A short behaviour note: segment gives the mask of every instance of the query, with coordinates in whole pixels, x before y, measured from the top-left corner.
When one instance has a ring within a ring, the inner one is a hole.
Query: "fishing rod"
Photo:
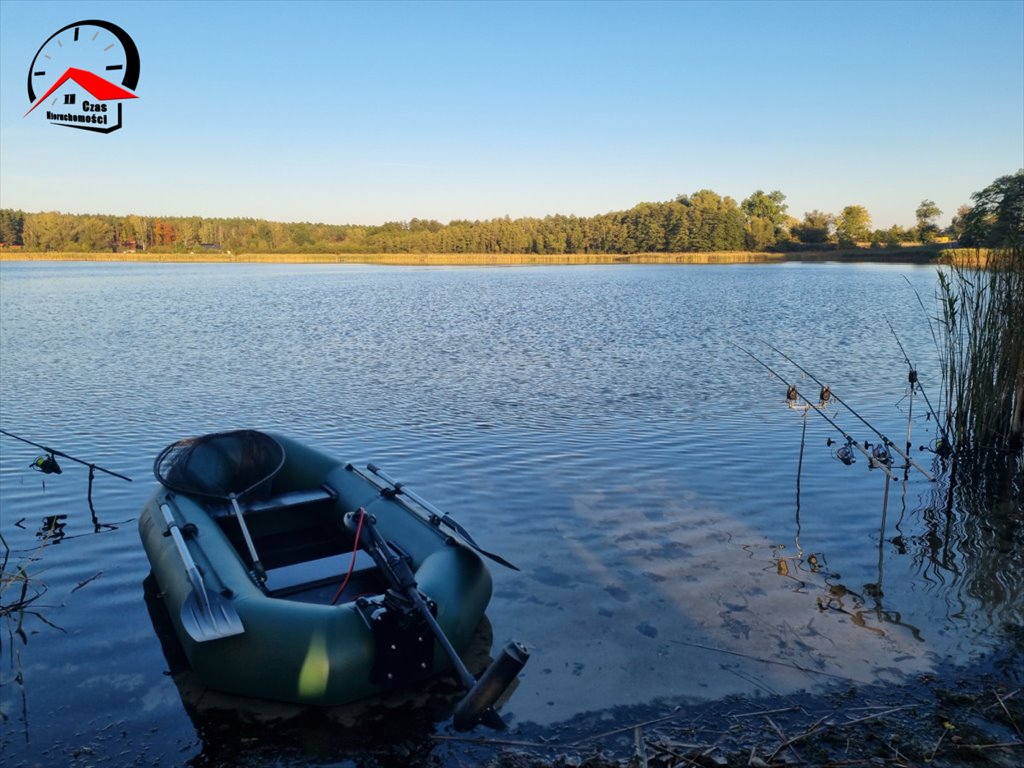
[[[868,450],[869,445],[859,443],[833,420],[824,413],[822,409],[815,405],[798,391],[795,385],[789,383],[780,375],[750,351],[734,342],[729,342],[756,361],[787,386],[787,400],[793,402],[798,398],[804,401],[808,407],[818,413],[823,418],[835,429],[847,439],[846,448],[851,446],[857,449],[868,459],[870,468],[878,467],[892,480],[897,480],[889,468],[888,463],[881,454],[875,455]],[[853,457],[850,453],[848,459],[837,451],[837,456],[846,464],[853,464]]]
[[[916,388],[921,393],[924,398],[930,414],[938,426],[940,423],[939,417],[931,404],[922,384],[920,383],[916,369],[910,360],[904,347],[903,346],[890,321],[886,317],[886,322],[901,352],[908,367],[908,380],[911,385],[912,389]]]
[[[927,449],[944,458],[951,453],[951,446],[946,438],[946,434],[939,417],[932,405],[923,386],[919,380],[917,372],[890,321],[886,318],[887,324],[900,350],[908,367],[908,381],[910,385],[911,409],[915,390],[920,391],[925,400],[930,416],[935,422],[936,426],[940,433],[940,437],[934,449]],[[909,415],[908,418],[908,432],[907,449],[909,453],[911,445],[910,438]]]
[[[835,393],[829,390],[831,397],[839,403],[877,435],[883,442],[885,447],[894,449],[908,464],[912,466],[924,475],[929,481],[935,481],[934,476],[914,461],[907,453],[903,451],[885,435],[877,429]],[[761,340],[764,344],[787,360],[823,388],[823,390],[827,388],[825,384],[786,354],[768,342]]]
[[[46,452],[50,456],[37,458],[31,467],[47,474],[61,474],[62,470],[56,462],[55,456],[60,456],[88,467],[92,470],[97,470],[130,482],[131,478],[113,471],[106,469],[95,464],[75,457],[63,452],[29,440],[4,430],[0,428],[0,433],[38,448]]]
[[[96,533],[100,531],[101,527],[93,502],[92,495],[94,477],[97,470],[126,481],[131,482],[132,478],[70,455],[66,453],[32,441],[1,429],[0,433],[45,451],[47,455],[42,455],[36,458],[29,466],[34,470],[46,474],[59,474],[63,471],[56,460],[57,456],[79,463],[89,468],[87,499]]]

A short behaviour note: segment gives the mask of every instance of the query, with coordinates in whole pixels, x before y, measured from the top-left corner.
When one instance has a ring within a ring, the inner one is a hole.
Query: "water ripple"
[[[934,347],[904,276],[926,297],[933,290],[934,272],[910,267],[784,266],[455,269],[248,265],[4,264],[0,268],[2,427],[133,477],[131,484],[98,475],[94,498],[100,521],[126,523],[94,534],[81,465],[45,479],[27,470],[37,451],[7,438],[0,441],[0,486],[4,538],[22,558],[41,545],[35,534],[44,516],[66,513],[68,540],[48,545],[39,564],[53,599],[47,617],[69,636],[36,623],[25,656],[35,660],[25,683],[38,721],[62,707],[106,707],[112,718],[132,715],[109,695],[92,702],[100,680],[82,670],[117,659],[106,680],[142,710],[136,691],[162,685],[160,656],[140,597],[147,566],[132,522],[152,486],[151,460],[164,445],[182,436],[235,427],[268,428],[299,437],[350,461],[376,462],[464,523],[484,545],[520,565],[521,573],[497,569],[490,617],[497,641],[518,637],[535,651],[510,710],[519,720],[552,721],[589,709],[676,696],[708,696],[808,686],[812,681],[783,667],[727,672],[697,644],[817,665],[854,679],[873,679],[879,667],[925,668],[932,653],[964,654],[998,640],[998,624],[1022,617],[1018,579],[997,567],[967,590],[959,574],[936,566],[926,557],[932,489],[917,477],[892,487],[885,530],[881,529],[882,475],[836,462],[826,441],[839,434],[813,413],[807,421],[797,496],[803,416],[784,407],[785,379],[814,394],[818,386],[759,341],[767,340],[807,365],[889,435],[906,433],[905,368],[883,318],[891,320],[926,385],[937,380]],[[860,440],[876,438],[855,419],[836,408],[831,416]],[[915,407],[914,443],[927,441],[930,425]],[[749,348],[783,377],[773,376],[732,343]],[[69,642],[74,644],[74,668],[55,661]]]

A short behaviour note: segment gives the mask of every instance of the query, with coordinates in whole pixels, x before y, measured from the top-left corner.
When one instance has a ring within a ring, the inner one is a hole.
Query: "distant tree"
[[[899,237],[897,233],[892,230],[899,230],[898,226],[886,230],[877,229],[873,231],[870,238],[872,245],[876,247],[894,247],[899,245]]]
[[[690,196],[680,196],[676,201],[686,207],[687,232],[690,251],[708,252],[740,250],[744,249],[744,236],[745,216],[733,198],[727,196],[723,197],[710,190],[703,189]]]
[[[865,206],[851,205],[845,207],[836,219],[835,225],[837,237],[841,245],[852,245],[860,241],[868,240],[871,232],[871,217]]]
[[[741,209],[750,218],[759,218],[767,220],[775,227],[781,228],[786,224],[788,206],[785,202],[786,197],[779,189],[766,194],[763,190],[758,190],[741,202]]]
[[[758,190],[741,202],[741,208],[747,218],[745,229],[745,243],[747,248],[753,250],[762,250],[775,244],[783,232],[787,220],[785,195],[778,190],[768,193]]]
[[[971,209],[969,205],[960,205],[951,220],[950,225],[946,228],[945,233],[954,240],[960,240],[962,235],[965,217],[970,213]]]
[[[148,240],[148,232],[151,226],[151,222],[143,217],[135,215],[129,215],[122,218],[120,223],[121,231],[119,238],[118,238],[123,247],[138,248],[143,248],[151,244]]]
[[[111,218],[95,216],[79,216],[73,218],[70,228],[70,236],[63,247],[68,250],[90,252],[113,250],[116,237],[114,224]]]
[[[904,228],[898,225],[894,225],[885,230],[875,230],[871,236],[871,242],[875,245],[889,247],[897,247],[906,242],[910,242],[917,239],[917,230],[913,228],[909,229]]]
[[[919,228],[870,231],[870,217],[862,206],[848,206],[839,217],[816,210],[805,213],[802,222],[788,215],[783,193],[758,190],[739,204],[732,198],[704,189],[666,202],[641,203],[628,210],[587,217],[553,215],[542,218],[498,218],[484,221],[454,220],[444,224],[434,220],[416,219],[366,226],[276,222],[251,218],[229,218],[71,215],[56,212],[30,213],[0,209],[0,238],[6,243],[23,243],[26,250],[55,251],[119,250],[156,247],[163,252],[180,252],[214,244],[222,251],[246,252],[399,253],[608,253],[764,250],[795,239],[803,243],[818,244],[835,241],[837,234],[847,243],[869,239],[880,246],[915,238]],[[975,208],[961,208],[951,226],[969,231],[982,246],[1013,231],[1020,238],[1024,193],[1024,172],[1001,179],[975,197]],[[930,224],[939,213],[927,199],[918,209],[919,219]]]
[[[626,212],[624,219],[629,231],[626,252],[657,252],[665,249],[666,241],[666,235],[663,224],[664,219],[660,204],[642,203]]]
[[[791,215],[787,215],[782,225],[781,231],[777,239],[778,243],[787,243],[797,241],[796,230],[800,225],[800,220]]]
[[[313,227],[308,223],[292,223],[287,226],[289,237],[294,246],[300,249],[304,249],[313,243],[314,239],[312,231]]]
[[[815,210],[805,213],[803,222],[790,229],[800,242],[810,244],[818,244],[828,242],[834,225],[834,217],[830,214]]]
[[[777,240],[775,228],[771,221],[765,218],[755,216],[747,220],[744,231],[745,244],[746,250],[761,251],[776,245]]]
[[[66,250],[73,241],[72,223],[73,217],[55,211],[27,214],[24,220],[23,239],[26,249],[32,251],[55,251]]]
[[[0,242],[7,246],[18,245],[23,245],[23,234],[25,214],[22,210],[4,209],[0,209]]]
[[[934,201],[926,199],[920,203],[915,213],[917,224],[918,236],[921,242],[932,242],[939,233],[939,228],[935,221],[942,213]]]
[[[665,222],[664,226],[666,239],[666,249],[671,252],[684,252],[689,250],[689,232],[686,207],[678,202],[672,202],[667,204],[665,215]]]
[[[983,190],[972,195],[975,205],[963,215],[961,244],[976,247],[1024,246],[1024,169],[1015,174],[1000,177]]]

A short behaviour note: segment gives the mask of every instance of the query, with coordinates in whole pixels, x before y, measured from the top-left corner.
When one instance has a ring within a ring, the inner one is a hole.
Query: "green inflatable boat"
[[[479,723],[501,725],[492,707],[524,665],[529,655],[519,643],[509,643],[477,681],[457,655],[468,645],[488,605],[493,583],[481,556],[515,567],[479,547],[463,527],[373,465],[359,469],[285,437],[252,430],[240,430],[177,441],[160,453],[153,468],[161,486],[148,500],[138,520],[141,538],[177,635],[194,671],[208,687],[234,694],[309,705],[336,706],[414,683],[452,669],[469,692],[454,710],[455,727],[465,729]]]

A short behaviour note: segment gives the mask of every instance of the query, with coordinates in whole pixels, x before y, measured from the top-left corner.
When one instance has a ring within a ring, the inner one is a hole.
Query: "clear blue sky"
[[[781,190],[796,217],[813,208],[832,212],[852,203],[867,206],[876,227],[912,224],[918,202],[931,197],[943,210],[942,224],[976,191],[1024,166],[1024,2],[592,2],[333,3],[329,2],[0,2],[0,207],[114,214],[248,216],[275,220],[373,224],[416,217],[440,220],[601,213],[708,188],[741,200],[756,189]],[[51,126],[40,109],[28,116],[27,72],[41,43],[67,23],[94,18],[115,22],[135,39],[142,59],[137,101],[126,104],[124,129],[108,135]]]

